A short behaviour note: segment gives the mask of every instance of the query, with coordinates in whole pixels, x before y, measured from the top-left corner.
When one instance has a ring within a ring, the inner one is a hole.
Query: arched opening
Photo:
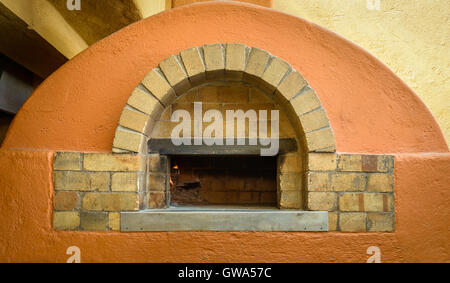
[[[335,152],[335,142],[327,116],[317,96],[305,79],[286,62],[261,49],[248,47],[241,44],[213,44],[189,49],[168,58],[149,73],[131,95],[121,117],[114,141],[113,151],[117,153],[137,152],[148,157],[151,163],[159,166],[149,166],[147,182],[141,190],[141,198],[145,208],[162,208],[181,203],[186,204],[269,205],[285,209],[304,209],[304,204],[306,164],[309,152]],[[275,138],[277,145],[274,153],[264,158],[262,152],[268,149],[261,144],[271,147]],[[177,137],[189,139],[186,143],[174,145],[172,137],[178,131]],[[223,140],[212,145],[205,141],[205,132],[209,138]],[[180,122],[189,118],[188,126],[180,132]],[[266,136],[261,124],[269,131]],[[177,111],[186,117],[176,117]],[[253,138],[261,142],[250,143]],[[194,140],[201,136],[199,144]],[[220,115],[220,122],[214,125]],[[227,143],[231,136],[233,143]]]

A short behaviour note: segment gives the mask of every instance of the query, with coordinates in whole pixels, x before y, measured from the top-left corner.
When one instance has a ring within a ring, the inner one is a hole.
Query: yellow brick
[[[293,108],[296,114],[299,116],[318,108],[322,105],[321,104],[316,94],[313,90],[309,90],[292,99],[291,102]]]
[[[186,73],[185,73],[181,64],[176,56],[171,56],[162,62],[161,62],[159,66],[164,75],[177,94],[180,95],[186,91],[191,88],[191,86]],[[164,101],[166,99],[160,99],[167,107],[168,103]]]
[[[120,118],[119,125],[134,130],[143,134],[146,134],[148,131],[148,126],[154,125],[154,121],[147,115],[137,111],[135,111],[131,109],[124,109],[122,113]]]
[[[304,131],[306,133],[323,128],[329,126],[329,123],[328,118],[323,108],[300,116],[300,120]]]
[[[290,100],[291,99],[301,91],[307,84],[306,80],[299,73],[294,71],[289,74],[281,83],[278,87],[277,90],[277,94],[281,96],[286,100]]]
[[[269,53],[263,50],[256,48],[252,48],[250,53],[245,72],[250,75],[257,77],[262,77],[263,73],[268,62],[270,57]]]
[[[296,190],[301,191],[302,189],[302,177],[303,177],[301,173],[287,173],[285,174],[280,174],[278,175],[279,185],[280,190]]]
[[[80,214],[81,218],[81,229],[87,231],[106,231],[108,226],[108,213],[94,212],[96,213],[88,212],[83,212]]]
[[[166,196],[164,192],[150,192],[148,196],[148,208],[152,209],[165,208],[166,206]]]
[[[301,191],[281,191],[279,192],[280,196],[279,205],[281,209],[298,209],[302,208],[302,196]]]
[[[223,78],[224,74],[225,64],[223,53],[223,48],[221,44],[212,44],[203,46],[204,57],[206,69],[206,73],[207,79],[214,79]]]
[[[80,163],[81,154],[79,153],[57,153],[55,157],[54,166],[54,170],[80,170],[81,168],[81,161]]]
[[[151,191],[165,191],[166,189],[166,175],[164,174],[152,173],[148,175],[148,190]]]
[[[54,176],[55,190],[74,191],[88,191],[91,189],[89,183],[89,174],[85,172],[73,172],[61,171],[57,171]]]
[[[290,69],[290,65],[286,62],[280,58],[274,57],[270,62],[263,74],[262,76],[262,80],[268,84],[268,88],[272,93],[280,83],[283,78]]]
[[[196,47],[190,49],[182,51],[180,54],[182,60],[187,73],[189,77],[191,82],[197,85],[206,79],[205,68],[200,52],[200,50]]]
[[[89,178],[90,190],[93,191],[108,191],[109,189],[109,185],[110,175],[109,173],[97,172],[91,172],[93,173],[89,173]]]
[[[55,201],[54,199],[55,205],[55,210],[61,210],[70,211],[75,209],[78,208],[79,202],[79,194],[76,192],[57,192],[55,195]]]
[[[321,173],[309,172],[308,175],[308,191],[329,191],[331,190],[331,186],[329,180],[329,174],[327,173]]]
[[[115,231],[120,231],[120,213],[111,212],[113,213],[109,213],[109,225],[108,225],[110,230]]]
[[[112,191],[117,192],[137,192],[138,189],[137,184],[138,183],[137,174],[137,173],[132,172],[134,173],[114,173],[112,176],[112,183],[111,187]]]
[[[371,193],[367,193],[365,194],[364,195],[364,211],[369,212],[383,212],[384,210],[383,195],[381,194]]]
[[[84,159],[84,169],[90,171],[139,171],[143,169],[143,157],[138,155],[126,154],[110,154],[94,153],[92,154],[85,154]]]
[[[336,154],[330,153],[310,153],[308,157],[309,159],[308,163],[309,169],[309,170],[314,171],[334,171],[336,168],[336,162],[337,157]]]
[[[370,213],[368,215],[368,228],[370,232],[392,232],[396,229],[394,229],[395,224],[394,215],[392,214]]]
[[[125,193],[88,193],[83,197],[82,207],[84,210],[97,211],[134,211],[139,209],[139,200],[137,194]]]
[[[332,211],[336,209],[337,197],[336,193],[330,192],[308,192],[308,208],[309,210],[318,211]]]
[[[392,192],[393,190],[393,176],[389,174],[370,174],[368,175],[368,179],[367,190],[370,192]]]
[[[306,138],[309,151],[316,151],[329,148],[335,148],[335,142],[333,133],[331,129],[332,128],[324,128],[324,129],[316,131],[311,132],[306,134]]]
[[[388,172],[393,170],[394,166],[394,157],[392,156],[385,155],[381,155],[379,156],[378,157],[377,164],[377,168],[379,172]]]
[[[362,169],[362,162],[361,155],[351,154],[347,154],[343,155],[338,156],[338,171],[353,171],[360,172]]]
[[[246,49],[245,45],[239,44],[230,43],[226,45],[226,59],[225,64],[226,74],[227,78],[234,80],[241,80],[243,75],[243,71],[245,70],[245,57]]]
[[[163,110],[163,107],[159,101],[154,97],[150,94],[143,90],[138,88],[136,88],[132,93],[127,102],[128,105],[153,117],[158,117]]]
[[[78,228],[80,224],[80,216],[78,212],[54,212],[53,219],[53,228],[56,230],[74,230]]]
[[[365,187],[365,179],[363,175],[362,174],[352,173],[336,173],[331,175],[331,189],[334,191],[364,191]]]
[[[115,134],[113,145],[115,147],[124,150],[128,150],[135,153],[146,152],[147,148],[147,138],[143,135],[139,133],[124,129],[118,129]]]
[[[283,173],[296,173],[303,172],[302,161],[302,157],[300,154],[296,153],[294,154],[280,155],[278,158],[278,172]]]
[[[339,226],[341,231],[344,232],[365,232],[366,230],[366,213],[354,212],[350,212],[346,213],[340,213],[339,218]]]
[[[385,205],[384,210],[386,212],[390,212],[394,211],[395,202],[394,195],[392,194],[384,194],[383,198],[384,196],[385,200],[384,198]]]
[[[328,231],[337,231],[338,229],[338,221],[339,213],[337,212],[329,212],[328,215]]]
[[[339,209],[340,211],[344,211],[355,212],[364,211],[364,196],[363,194],[351,193],[346,193],[339,196]]]

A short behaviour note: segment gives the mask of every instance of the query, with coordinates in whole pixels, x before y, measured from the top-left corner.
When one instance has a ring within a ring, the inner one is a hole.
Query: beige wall
[[[361,46],[383,62],[415,91],[430,109],[440,125],[448,144],[450,144],[450,54],[449,50],[450,34],[450,6],[448,0],[381,0],[381,7],[380,11],[367,9],[366,0],[274,0],[274,8],[306,19],[329,29]]]

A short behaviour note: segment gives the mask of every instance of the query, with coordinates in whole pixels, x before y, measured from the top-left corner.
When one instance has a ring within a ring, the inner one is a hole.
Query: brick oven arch
[[[219,80],[251,82],[272,96],[273,100],[284,106],[298,137],[304,152],[336,152],[336,144],[333,132],[326,113],[316,93],[301,74],[288,63],[264,50],[237,43],[219,43],[205,45],[201,47],[193,47],[171,56],[160,63],[158,67],[151,70],[140,83],[131,94],[122,112],[115,134],[113,145],[113,153],[137,153],[146,154],[148,141],[155,123],[165,108],[171,105],[180,96],[192,88],[210,82]]]

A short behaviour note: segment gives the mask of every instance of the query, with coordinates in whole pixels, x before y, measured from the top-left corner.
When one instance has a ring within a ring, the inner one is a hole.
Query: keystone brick
[[[224,78],[225,60],[224,62],[223,48],[221,44],[212,44],[203,46],[204,57],[205,61],[206,69],[206,76],[208,80]]]
[[[244,70],[245,70],[246,49],[245,45],[230,43],[226,45],[226,55],[225,70],[227,78],[233,80],[242,80]]]

